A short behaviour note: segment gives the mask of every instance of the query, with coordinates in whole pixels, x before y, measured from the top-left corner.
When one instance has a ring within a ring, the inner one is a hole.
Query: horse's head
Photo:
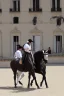
[[[42,50],[44,57],[45,58],[43,58],[46,63],[47,63],[48,59],[48,50]]]
[[[42,59],[46,64],[48,60],[48,52],[45,50],[41,50],[34,53],[34,58],[35,62],[39,63]]]

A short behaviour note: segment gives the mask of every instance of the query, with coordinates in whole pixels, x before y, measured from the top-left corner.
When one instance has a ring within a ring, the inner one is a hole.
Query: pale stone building
[[[64,24],[61,20],[61,26],[58,26],[58,24],[56,24],[56,19],[51,19],[53,20],[49,19],[53,16],[60,16],[60,15],[64,17],[64,0],[0,0],[0,55],[1,57],[5,57],[9,58],[14,56],[13,55],[16,49],[16,45],[19,44],[24,45],[22,44],[26,43],[26,41],[30,38],[34,40],[34,44],[32,46],[33,51],[36,51],[42,49],[48,49],[48,47],[51,47],[52,53],[60,53],[64,51]],[[36,25],[33,24],[33,20],[35,16],[37,19]]]

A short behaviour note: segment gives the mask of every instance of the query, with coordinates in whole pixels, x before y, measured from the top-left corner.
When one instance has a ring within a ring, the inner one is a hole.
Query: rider
[[[34,42],[30,39],[29,38],[26,44],[24,44],[24,50],[29,53],[31,53],[31,42]]]
[[[14,55],[15,60],[20,64],[22,64],[22,51],[21,53],[22,46],[18,45],[17,46],[17,50]],[[18,70],[17,73],[17,84],[19,82],[21,85],[20,79],[24,77],[24,72],[22,72]]]
[[[32,39],[28,39],[27,43],[25,44],[24,45],[24,49],[26,53],[27,56],[25,57],[28,57],[29,60],[31,60],[32,64],[33,62],[33,56],[31,48],[31,43],[33,42]],[[27,67],[27,65],[24,66]],[[29,59],[29,58],[30,58],[31,59]],[[31,61],[29,61],[29,62],[30,62]]]
[[[20,60],[22,60],[22,53],[21,52],[22,46],[18,45],[17,46],[17,50],[14,55],[15,61],[16,59],[19,63]]]

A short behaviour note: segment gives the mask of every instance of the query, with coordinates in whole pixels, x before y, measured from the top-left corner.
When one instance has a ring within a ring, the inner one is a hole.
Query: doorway
[[[19,44],[19,36],[13,36],[13,55],[17,49],[17,45]]]
[[[2,35],[0,31],[0,56],[2,56]]]
[[[56,35],[54,39],[55,43],[54,41],[55,47],[54,45],[55,49],[56,54],[57,53],[61,53],[62,51],[62,36],[61,35],[57,35],[57,37]]]
[[[33,41],[34,41],[33,45],[33,49],[35,52],[39,50],[40,50],[40,35],[36,36],[33,36]]]

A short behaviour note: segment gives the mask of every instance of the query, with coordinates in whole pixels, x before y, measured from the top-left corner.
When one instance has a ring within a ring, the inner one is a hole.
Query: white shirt
[[[29,53],[31,52],[31,45],[30,45],[26,43],[24,46],[24,50]]]
[[[15,53],[14,57],[15,59],[22,58],[22,54],[20,50],[17,50]]]

